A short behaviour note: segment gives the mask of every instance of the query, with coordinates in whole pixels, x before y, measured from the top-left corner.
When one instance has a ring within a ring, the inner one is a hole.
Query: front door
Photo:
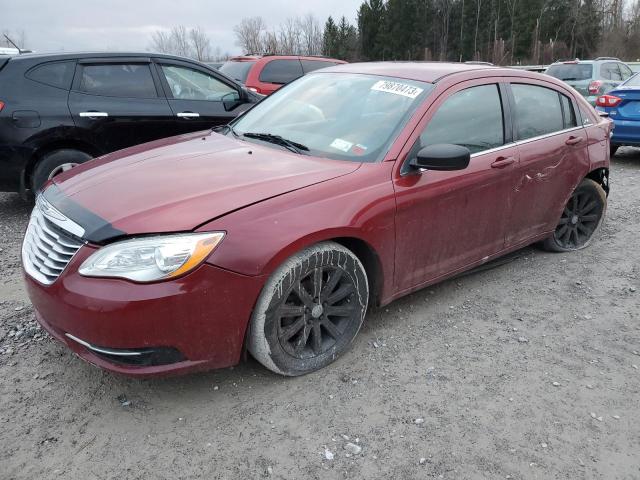
[[[246,108],[246,105],[237,104],[233,106],[232,99],[240,99],[240,93],[236,87],[224,81],[205,69],[186,63],[170,62],[163,59],[156,64],[158,72],[165,89],[169,103],[175,119],[176,134],[210,129],[213,127],[226,124]]]
[[[402,291],[436,280],[504,249],[504,238],[511,207],[515,167],[518,163],[518,150],[511,142],[511,124],[505,126],[501,91],[497,83],[485,83],[480,85],[464,84],[445,94],[434,103],[435,113],[431,117],[414,144],[394,181],[397,203],[396,230],[396,287]],[[473,153],[469,166],[461,171],[416,171],[407,166],[412,157],[424,146],[443,143],[465,146]]]
[[[105,153],[172,135],[173,115],[166,98],[156,86],[149,59],[101,59],[78,61],[72,88],[68,102],[74,123],[79,129],[79,136],[90,144],[98,146]]]

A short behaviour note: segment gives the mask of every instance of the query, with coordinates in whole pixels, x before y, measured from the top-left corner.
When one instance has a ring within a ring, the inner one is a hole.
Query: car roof
[[[36,61],[41,60],[45,61],[74,59],[93,58],[111,58],[115,57],[140,58],[162,58],[202,63],[189,58],[160,53],[150,52],[107,52],[103,51],[97,52],[88,51],[86,52],[43,53],[29,53],[11,56],[11,61],[28,60]]]
[[[270,55],[242,55],[231,57],[227,61],[256,61],[262,59],[303,59],[324,61],[333,62],[342,62],[344,61],[330,57],[319,55],[275,55],[268,54]]]
[[[395,77],[432,83],[436,82],[442,78],[453,74],[481,70],[496,70],[497,75],[499,71],[507,69],[488,65],[480,64],[452,63],[448,62],[409,62],[388,61],[384,62],[377,62],[355,63],[342,64],[324,69],[321,72],[350,73],[368,74],[373,75]]]

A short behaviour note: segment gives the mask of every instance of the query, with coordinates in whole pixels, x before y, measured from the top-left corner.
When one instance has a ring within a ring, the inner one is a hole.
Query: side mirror
[[[227,112],[232,110],[239,106],[242,102],[241,103],[241,98],[239,93],[234,91],[224,95],[221,99],[225,110]]]
[[[462,146],[451,144],[434,144],[425,147],[420,150],[415,158],[410,161],[410,166],[415,168],[442,171],[464,170],[470,162],[471,151],[467,148]]]

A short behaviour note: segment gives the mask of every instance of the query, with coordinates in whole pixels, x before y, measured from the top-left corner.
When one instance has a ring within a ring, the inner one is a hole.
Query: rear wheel
[[[31,188],[34,193],[41,189],[45,182],[57,175],[91,159],[91,155],[76,149],[59,149],[46,154],[39,160],[34,169],[31,181]]]
[[[331,363],[347,350],[362,325],[368,302],[368,283],[365,270],[358,258],[349,250],[335,242],[326,242],[306,249],[293,256],[277,269],[264,286],[251,319],[248,349],[257,360],[267,368],[277,373],[289,376],[297,376],[317,370]]]
[[[543,247],[548,250],[558,252],[564,252],[578,250],[587,247],[602,223],[606,209],[607,198],[603,188],[596,182],[590,179],[584,179],[575,190],[564,209],[560,220],[553,235],[543,242]]]

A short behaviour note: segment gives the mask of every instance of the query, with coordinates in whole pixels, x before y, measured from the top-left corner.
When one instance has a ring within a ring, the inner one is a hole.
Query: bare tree
[[[301,53],[307,55],[319,55],[322,53],[323,39],[321,26],[317,18],[311,13],[309,13],[300,19],[298,22],[301,33]]]
[[[236,36],[236,43],[243,49],[245,53],[260,53],[263,49],[263,33],[266,29],[266,24],[263,18],[259,16],[254,17],[244,18],[239,24],[234,27],[234,32]]]
[[[300,54],[301,48],[301,42],[302,32],[300,26],[300,22],[294,18],[289,18],[280,26],[279,35],[279,49],[282,54],[295,55]]]
[[[197,28],[192,28],[189,32],[189,39],[191,43],[194,58],[199,61],[209,61],[211,58],[211,46],[209,38],[207,37],[205,33],[200,27],[195,27]]]

